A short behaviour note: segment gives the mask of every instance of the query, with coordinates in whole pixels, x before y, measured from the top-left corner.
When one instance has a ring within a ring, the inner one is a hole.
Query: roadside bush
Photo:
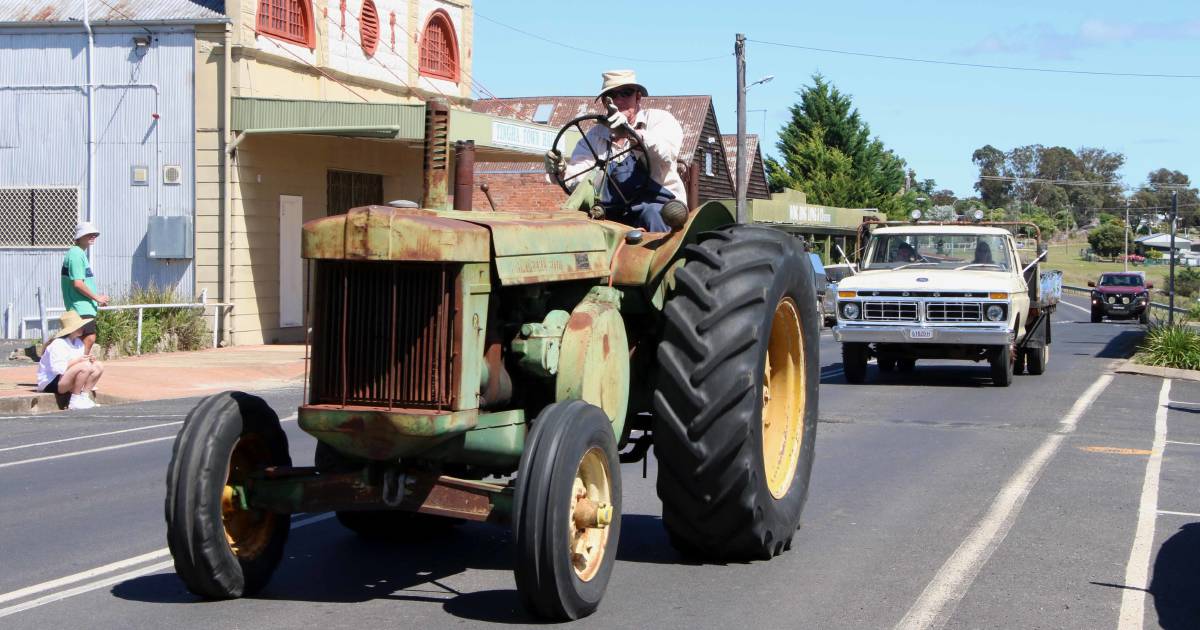
[[[1191,296],[1200,291],[1200,271],[1189,267],[1177,267],[1175,277],[1175,287],[1177,295]]]
[[[209,332],[201,309],[161,308],[147,308],[143,313],[141,349],[143,353],[194,350],[203,348]],[[110,351],[125,355],[135,354],[137,346],[137,309],[123,309],[112,311],[102,311],[97,320],[97,343]],[[189,301],[172,289],[161,288],[151,285],[147,287],[134,287],[128,296],[114,300],[111,304],[167,304]]]
[[[1152,365],[1194,370],[1200,370],[1200,331],[1185,322],[1170,325],[1157,324],[1150,327],[1142,344],[1142,362]]]

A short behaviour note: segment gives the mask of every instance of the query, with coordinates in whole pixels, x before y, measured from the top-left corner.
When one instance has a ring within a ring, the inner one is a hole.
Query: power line
[[[704,58],[684,59],[654,59],[622,56],[588,49],[556,41],[518,28],[501,22],[475,11],[475,16],[484,20],[534,39],[572,50],[598,56],[627,61],[634,61],[644,63],[681,64],[690,63],[700,63],[728,58],[732,54],[726,54]]]
[[[907,62],[984,69],[1060,74],[1140,78],[1195,79],[1200,79],[1200,75],[1186,74],[1142,73],[1060,69],[1019,66],[1012,66],[937,60],[887,55],[816,47],[777,42],[749,39],[748,41],[759,44],[835,54]]]

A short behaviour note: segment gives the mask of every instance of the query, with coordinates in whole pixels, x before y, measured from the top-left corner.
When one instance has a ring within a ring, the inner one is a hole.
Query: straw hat
[[[79,329],[85,325],[86,321],[75,311],[66,311],[60,318],[61,328],[55,336],[55,338],[61,338]]]
[[[77,241],[82,237],[93,234],[98,235],[100,234],[100,230],[91,222],[85,222],[80,223],[76,226],[74,238],[73,240]]]
[[[643,97],[648,96],[648,92],[644,86],[638,83],[634,70],[610,70],[602,73],[602,86],[597,101],[609,91],[625,86],[634,86],[640,91]]]

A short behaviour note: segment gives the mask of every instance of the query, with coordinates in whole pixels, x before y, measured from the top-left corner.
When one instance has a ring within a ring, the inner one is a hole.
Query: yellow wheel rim
[[[265,511],[240,509],[239,501],[235,498],[234,486],[244,486],[251,473],[264,467],[269,460],[269,449],[259,436],[247,435],[238,440],[231,455],[226,484],[223,489],[221,500],[222,517],[226,538],[232,552],[240,559],[250,559],[259,555],[269,543],[279,515]]]
[[[568,518],[569,546],[572,564],[577,577],[582,581],[590,581],[596,574],[604,561],[609,531],[608,527],[613,517],[611,479],[607,458],[603,450],[594,446],[584,454],[578,466],[572,490],[571,509]]]
[[[805,397],[805,358],[803,352],[803,338],[798,310],[792,299],[786,297],[778,303],[774,313],[763,373],[762,400],[762,444],[763,466],[768,487],[774,498],[781,499],[787,494],[793,480],[803,441]]]

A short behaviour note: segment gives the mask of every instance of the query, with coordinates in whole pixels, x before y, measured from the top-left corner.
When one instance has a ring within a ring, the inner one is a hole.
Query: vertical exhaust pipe
[[[468,211],[472,210],[472,199],[474,184],[475,147],[473,140],[455,142],[454,149],[455,154],[454,194],[453,209],[458,210]]]

